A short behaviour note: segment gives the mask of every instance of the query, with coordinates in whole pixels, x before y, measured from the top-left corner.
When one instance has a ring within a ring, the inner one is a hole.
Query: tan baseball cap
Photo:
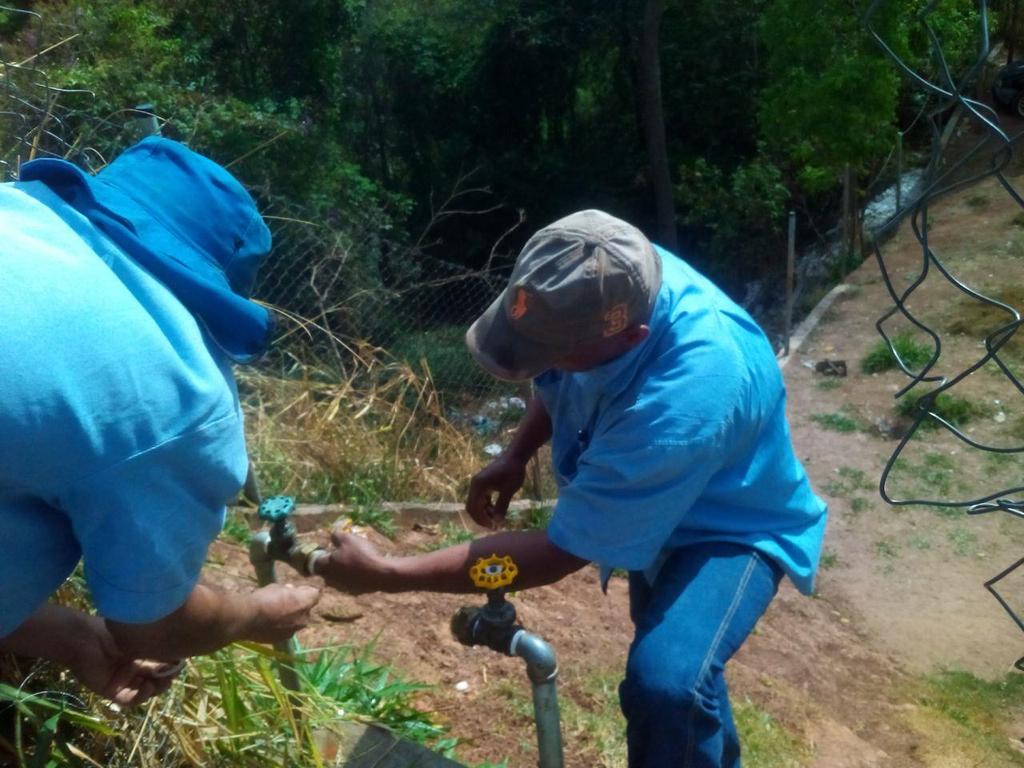
[[[465,335],[469,351],[480,365],[498,378],[513,381],[528,380],[548,369],[579,346],[615,335],[630,326],[648,322],[661,284],[662,266],[660,256],[638,228],[599,210],[583,210],[559,220],[535,233],[520,252],[507,287],[473,324]]]

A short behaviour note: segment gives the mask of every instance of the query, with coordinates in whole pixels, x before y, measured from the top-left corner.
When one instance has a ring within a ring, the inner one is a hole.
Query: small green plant
[[[842,381],[839,377],[831,376],[820,379],[814,384],[818,389],[827,390],[831,390],[839,388],[842,384]]]
[[[930,539],[924,536],[916,535],[908,537],[907,544],[910,548],[921,551],[931,550],[932,545]]]
[[[437,539],[428,543],[425,548],[429,551],[446,548],[475,539],[473,532],[469,530],[462,524],[449,521],[445,521],[440,524],[439,531],[440,535]]]
[[[823,569],[830,569],[839,564],[839,556],[834,552],[830,551],[826,551],[822,553],[820,560],[820,567]]]
[[[883,539],[875,542],[875,549],[877,556],[885,558],[896,558],[899,554],[899,546],[894,542],[888,539]]]
[[[962,526],[959,526],[948,532],[947,537],[951,544],[954,554],[963,557],[970,555],[976,546],[978,539],[977,535]]]
[[[790,732],[769,713],[759,707],[748,698],[734,703],[734,714],[743,747],[743,765],[752,768],[797,768],[806,765],[811,756],[811,748],[796,735]]]
[[[1012,218],[1010,222],[1012,226],[1024,228],[1024,212],[1017,212]]]
[[[850,508],[853,513],[858,514],[863,512],[870,508],[871,504],[868,500],[862,497],[854,497],[850,499]]]
[[[356,505],[349,509],[347,515],[354,524],[372,528],[388,538],[393,539],[396,533],[396,524],[392,513],[377,505]]]
[[[834,470],[835,477],[826,484],[824,489],[827,494],[834,497],[844,497],[859,491],[870,490],[874,488],[873,482],[869,480],[866,473],[862,470],[847,466],[840,466]],[[864,511],[869,506],[869,502],[856,496],[850,501],[852,511],[857,512]]]
[[[909,393],[896,404],[896,411],[901,417],[916,418],[921,408],[927,407],[930,412],[956,427],[964,426],[974,418],[991,415],[991,408],[987,405],[974,402],[959,396],[944,392],[936,396],[928,408],[928,394]],[[940,423],[930,416],[923,419],[920,426],[924,429],[936,429]]]
[[[884,562],[883,569],[883,573],[891,573],[894,569],[894,561],[899,557],[900,551],[899,545],[890,539],[877,540],[874,545],[876,556]]]
[[[933,355],[932,347],[917,341],[908,333],[901,333],[891,337],[892,349],[884,339],[878,340],[861,361],[861,370],[865,373],[879,373],[899,367],[893,349],[908,369],[914,371],[921,370]]]
[[[244,513],[237,510],[230,510],[225,517],[225,521],[221,533],[222,537],[237,544],[248,545],[252,537],[252,532],[248,521]]]
[[[837,468],[837,475],[848,483],[851,488],[866,490],[873,488],[873,483],[868,480],[866,472],[860,469],[843,465]]]
[[[980,193],[975,193],[966,197],[965,202],[971,209],[979,209],[987,207],[990,201],[988,196]]]
[[[380,506],[380,502],[384,499],[392,480],[388,473],[390,467],[382,463],[376,463],[364,468],[363,472],[347,480],[343,486],[347,499],[351,505],[348,516],[354,524],[373,528],[388,538],[395,538],[396,528],[393,514]]]
[[[856,432],[858,428],[857,422],[848,416],[837,412],[838,413],[820,414],[815,414],[811,416],[811,420],[828,430],[844,433]]]
[[[551,519],[553,512],[552,507],[536,506],[532,506],[522,511],[517,510],[510,513],[509,518],[513,525],[517,528],[527,530],[539,530],[546,529]]]

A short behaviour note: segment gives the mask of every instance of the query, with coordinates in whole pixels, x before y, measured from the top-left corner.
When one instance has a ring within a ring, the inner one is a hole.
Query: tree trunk
[[[639,44],[639,80],[644,129],[656,215],[656,240],[666,248],[673,251],[677,250],[677,242],[672,187],[669,169],[666,134],[661,92],[659,42],[660,23],[664,12],[664,0],[646,0]]]
[[[1019,0],[1013,0],[1011,14],[1009,23],[1005,37],[1007,45],[1007,65],[1013,61],[1015,45],[1018,33],[1017,28]]]

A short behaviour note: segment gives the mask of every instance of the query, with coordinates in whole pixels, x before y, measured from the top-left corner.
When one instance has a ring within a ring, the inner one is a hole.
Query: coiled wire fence
[[[1019,291],[1024,274],[1015,258],[990,259],[997,271],[984,275],[974,274],[960,254],[941,255],[945,240],[935,235],[934,204],[945,195],[991,178],[1022,209],[1024,202],[1011,177],[1014,145],[1024,131],[1008,134],[994,108],[977,96],[985,71],[991,67],[988,0],[979,0],[978,55],[966,73],[953,74],[945,57],[942,42],[929,20],[938,3],[928,3],[916,18],[931,44],[933,74],[913,70],[892,48],[872,23],[889,0],[873,0],[863,16],[866,29],[900,72],[927,97],[924,119],[931,130],[933,148],[917,189],[877,229],[884,232],[906,217],[922,253],[918,266],[906,273],[890,262],[878,236],[871,247],[893,305],[875,323],[907,381],[894,396],[911,404],[912,421],[886,462],[879,484],[882,499],[895,506],[918,504],[965,510],[969,516],[999,512],[1018,518],[1024,517],[1024,478],[1020,478],[1020,464],[998,461],[1007,471],[986,473],[980,487],[967,488],[960,499],[938,484],[929,493],[900,495],[891,487],[901,461],[919,441],[951,444],[950,455],[962,448],[985,453],[996,459],[1010,459],[1024,452],[1024,421],[1006,416],[1020,413],[1022,349],[1013,340],[1022,322],[1023,292]],[[967,391],[983,370],[989,384],[998,379],[1005,400],[997,400],[1000,410],[981,427],[963,428],[948,407],[956,390]],[[988,580],[985,585],[1023,631],[1022,558]],[[972,362],[960,370],[942,369],[943,342],[964,346],[964,336],[976,349]],[[902,332],[924,340],[930,353],[925,363],[916,365],[902,357],[898,340]],[[947,142],[956,129],[975,137],[967,148]],[[945,297],[937,312],[935,296]],[[1016,665],[1024,671],[1024,657]]]

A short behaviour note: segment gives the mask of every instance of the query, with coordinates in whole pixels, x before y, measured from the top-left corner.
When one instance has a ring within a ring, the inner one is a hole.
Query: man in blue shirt
[[[94,178],[64,160],[47,159],[26,163],[17,182],[0,185],[0,481],[0,530],[5,548],[0,565],[0,650],[49,658],[70,667],[84,683],[119,702],[134,703],[167,686],[140,659],[170,660],[214,650],[238,639],[271,641],[285,638],[304,625],[319,593],[313,588],[268,587],[249,594],[222,594],[197,583],[208,545],[221,529],[226,504],[237,495],[248,470],[242,416],[230,363],[250,361],[263,350],[270,330],[267,311],[247,299],[257,268],[271,247],[269,233],[250,196],[226,170],[175,142],[152,137],[129,149]],[[100,619],[46,602],[81,560]]]
[[[527,461],[549,440],[559,497],[547,531],[501,533],[467,544],[416,557],[385,559],[359,538],[335,535],[336,550],[320,564],[329,585],[352,591],[426,589],[469,592],[468,564],[476,553],[510,555],[518,567],[518,588],[551,583],[593,561],[601,566],[604,581],[613,567],[630,571],[631,613],[636,629],[619,695],[627,726],[631,767],[739,766],[739,746],[723,670],[766,609],[785,574],[805,593],[812,592],[826,517],[826,506],[814,495],[792,448],[785,416],[783,382],[769,343],[751,318],[705,278],[675,256],[652,245],[636,228],[601,211],[576,212],[536,233],[520,253],[507,288],[467,332],[467,344],[476,361],[497,377],[513,381],[533,379],[536,394],[507,450],[471,480],[466,509],[477,522],[493,527],[504,519],[510,499],[523,485]]]

